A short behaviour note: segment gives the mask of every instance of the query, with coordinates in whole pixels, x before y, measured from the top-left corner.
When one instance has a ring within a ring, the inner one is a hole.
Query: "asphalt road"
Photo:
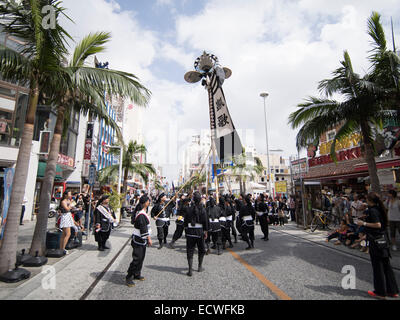
[[[373,289],[372,268],[369,262],[363,259],[336,251],[284,232],[285,227],[270,228],[270,241],[266,242],[261,240],[260,226],[256,226],[255,250],[245,251],[246,243],[239,241],[231,251],[226,251],[219,257],[214,252],[204,258],[205,272],[197,273],[197,252],[194,259],[194,274],[191,278],[187,276],[186,241],[183,237],[177,242],[175,251],[165,247],[161,250],[157,250],[156,228],[153,220],[152,225],[154,247],[148,248],[142,272],[146,279],[144,282],[136,282],[136,287],[130,288],[125,285],[125,276],[131,260],[132,248],[128,244],[88,296],[88,300],[235,300],[271,300],[282,299],[305,300],[359,300],[370,299],[366,291]],[[344,266],[353,266],[356,274],[355,289],[346,290],[342,288],[342,280],[347,275],[341,272]],[[169,242],[175,229],[175,222],[172,221],[168,238]],[[396,271],[397,280],[400,285],[400,272]]]

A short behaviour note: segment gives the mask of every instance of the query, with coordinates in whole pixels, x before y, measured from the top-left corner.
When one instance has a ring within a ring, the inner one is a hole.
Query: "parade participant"
[[[238,214],[236,218],[236,228],[238,231],[239,235],[243,241],[242,230],[242,221],[240,217],[240,211],[244,205],[244,200],[245,196],[241,194],[238,199],[235,200],[235,208]]]
[[[184,217],[190,203],[190,199],[189,198],[185,198],[182,194],[181,198],[178,203],[177,215],[176,224],[176,229],[173,236],[172,241],[169,246],[172,250],[174,247],[175,242],[181,238],[183,234],[184,228]]]
[[[110,235],[113,223],[116,221],[115,216],[113,216],[113,212],[109,206],[109,195],[104,195],[99,199],[98,203],[94,213],[95,225],[95,241],[98,242],[98,251],[103,251],[106,249],[110,249],[106,246],[106,242]]]
[[[170,223],[169,218],[170,211],[165,210],[160,214],[163,208],[163,206],[166,200],[166,196],[163,192],[158,198],[158,199],[154,207],[152,208],[151,213],[152,218],[156,218],[157,233],[157,237],[159,242],[159,246],[158,249],[162,249],[163,245],[163,243],[166,244],[167,242],[168,228]]]
[[[132,261],[129,267],[127,276],[126,277],[126,282],[127,286],[131,287],[135,285],[134,280],[144,281],[146,279],[141,276],[141,272],[146,252],[146,245],[152,246],[151,233],[150,219],[146,212],[148,207],[150,203],[149,197],[145,195],[140,198],[138,206],[138,210],[139,210],[133,223],[134,226],[132,238],[131,245],[133,249],[132,256]]]
[[[198,252],[198,272],[202,272],[204,270],[202,266],[203,261],[205,253],[205,245],[204,240],[207,239],[208,221],[206,212],[204,208],[201,203],[202,198],[200,192],[195,192],[193,196],[193,204],[189,208],[186,213],[184,219],[184,223],[186,234],[187,246],[187,256],[189,268],[187,275],[192,276],[194,250],[197,244]]]
[[[217,249],[217,254],[220,255],[222,254],[222,233],[220,219],[222,212],[220,207],[216,205],[216,202],[214,198],[210,197],[208,204],[207,210],[207,214],[209,221],[209,235],[206,240],[207,248],[207,252],[209,252],[209,244],[212,240],[213,244],[212,249]]]
[[[258,205],[257,215],[258,215],[262,232],[263,232],[264,236],[265,237],[261,238],[262,240],[267,241],[269,240],[269,225],[268,210],[268,206],[265,201],[264,195],[262,193],[259,198],[260,198],[260,201]]]
[[[225,251],[226,247],[226,242],[227,240],[229,244],[229,248],[233,248],[233,244],[232,244],[230,232],[232,219],[232,211],[230,205],[230,203],[227,196],[225,196],[220,198],[220,204],[223,203],[224,210],[223,211],[223,216],[220,217],[221,226],[222,230],[222,238],[223,248]]]
[[[235,201],[235,196],[233,195],[231,195],[230,200],[230,204],[232,213],[231,228],[232,234],[234,237],[234,242],[236,245],[237,241],[237,233],[235,225],[236,221],[236,210],[237,212]]]
[[[254,248],[254,225],[255,217],[256,213],[251,201],[251,196],[249,193],[245,198],[245,204],[241,209],[239,215],[242,221],[242,234],[243,240],[247,242],[248,246],[246,249],[247,250]]]

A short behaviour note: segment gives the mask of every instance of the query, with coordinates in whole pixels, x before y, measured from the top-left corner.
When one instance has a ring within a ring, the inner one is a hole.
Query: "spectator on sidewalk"
[[[74,219],[73,218],[71,214],[72,207],[71,204],[72,197],[71,192],[68,191],[64,192],[64,193],[62,198],[60,204],[61,215],[59,228],[62,230],[62,234],[60,242],[60,249],[63,250],[64,254],[68,254],[68,252],[65,248],[71,235],[71,228],[75,227]]]
[[[27,197],[24,194],[24,196],[22,204],[21,212],[20,221],[20,225],[23,226],[23,221],[26,205],[26,204],[28,201]]]
[[[295,205],[296,207],[295,199],[293,195],[291,195],[290,198],[289,203],[289,207],[291,219],[291,221],[296,221],[295,212]]]
[[[389,224],[391,237],[392,250],[397,252],[396,239],[396,231],[400,233],[400,201],[398,197],[397,196],[397,192],[393,190],[389,190],[389,198],[387,204],[389,220]]]
[[[366,222],[358,221],[358,226],[364,226],[366,231],[367,237],[369,244],[369,251],[373,270],[374,286],[374,291],[368,291],[368,295],[381,299],[385,299],[386,296],[397,298],[399,291],[394,273],[390,263],[391,254],[390,251],[390,246],[386,235],[386,231],[388,224],[388,215],[387,210],[380,198],[375,192],[370,192],[367,197],[368,208]],[[387,241],[385,246],[382,240],[378,242],[377,240],[382,238]]]
[[[343,219],[339,228],[334,231],[333,233],[329,234],[326,240],[326,242],[328,242],[333,239],[338,238],[338,239],[335,243],[335,245],[340,245],[346,241],[346,235],[349,229],[349,227],[346,221],[346,220]]]

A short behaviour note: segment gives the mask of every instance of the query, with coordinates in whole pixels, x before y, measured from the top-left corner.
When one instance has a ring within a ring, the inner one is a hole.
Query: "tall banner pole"
[[[196,83],[200,81],[208,92],[209,98],[210,127],[211,131],[211,146],[213,154],[213,169],[216,180],[216,185],[217,203],[219,203],[219,190],[218,177],[216,172],[217,154],[219,163],[224,163],[237,155],[242,154],[243,148],[229,112],[222,87],[225,80],[231,77],[232,71],[228,68],[220,66],[218,59],[215,55],[209,54],[204,51],[202,56],[198,57],[194,65],[195,71],[190,71],[185,74],[185,80],[189,83]]]

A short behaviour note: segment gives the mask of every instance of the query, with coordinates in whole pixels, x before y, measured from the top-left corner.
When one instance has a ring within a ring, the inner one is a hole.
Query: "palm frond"
[[[95,33],[91,33],[84,38],[82,40],[77,46],[74,51],[73,57],[69,65],[71,67],[79,67],[83,66],[87,58],[91,56],[99,53],[105,50],[105,45],[111,38],[111,34],[107,32],[97,32]]]
[[[337,101],[324,99],[320,99],[315,97],[309,97],[305,103],[298,104],[298,110],[289,115],[289,123],[294,130],[304,123],[310,120],[320,116],[328,114],[335,111],[339,105]]]
[[[118,96],[124,98],[129,98],[139,106],[146,106],[152,93],[140,83],[135,75],[120,71],[95,68],[84,66],[78,68],[74,67],[70,67],[74,75],[74,82],[77,87],[82,87],[93,86],[100,90],[104,90],[104,93],[110,96]]]
[[[382,25],[380,19],[381,19],[381,15],[377,12],[373,12],[368,20],[368,33],[372,39],[371,43],[373,47],[371,51],[375,54],[381,54],[385,52],[387,50],[387,46],[385,33]]]

